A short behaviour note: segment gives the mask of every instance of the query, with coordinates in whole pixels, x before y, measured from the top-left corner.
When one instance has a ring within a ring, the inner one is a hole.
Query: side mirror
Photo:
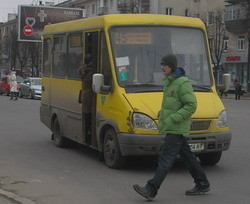
[[[217,85],[218,90],[225,92],[227,92],[229,90],[231,83],[231,75],[229,74],[223,74],[223,84],[218,86]]]
[[[111,87],[109,86],[104,85],[104,78],[103,74],[94,74],[92,80],[93,78],[92,88],[95,93],[102,94],[107,94],[111,91]]]

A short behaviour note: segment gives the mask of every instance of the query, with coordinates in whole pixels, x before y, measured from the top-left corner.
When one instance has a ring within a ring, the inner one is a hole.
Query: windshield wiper
[[[193,87],[195,91],[200,91],[207,92],[211,91],[211,88],[207,86],[201,85],[196,85],[192,84]]]

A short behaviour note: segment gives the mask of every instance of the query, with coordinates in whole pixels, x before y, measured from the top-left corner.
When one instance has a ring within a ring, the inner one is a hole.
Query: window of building
[[[229,41],[226,37],[223,41],[223,46],[224,50],[222,51],[227,52],[228,50],[228,45]]]
[[[100,2],[100,7],[108,6],[107,5],[107,0],[102,0],[98,1]]]
[[[113,6],[113,0],[110,0],[110,7],[112,10]]]
[[[92,4],[92,14],[95,14],[95,4]]]
[[[141,13],[150,13],[150,4],[149,0],[145,0],[141,1]]]
[[[187,9],[185,9],[185,16],[189,16],[189,10]]]
[[[87,6],[86,13],[87,16],[91,15],[90,14],[90,6]]]
[[[240,17],[240,12],[239,8],[235,8],[233,11],[233,20],[239,19]]]
[[[8,36],[9,34],[9,27],[6,27],[5,30],[5,36]]]
[[[67,45],[66,40],[66,35],[62,36],[60,36],[54,37],[53,62],[52,72],[52,76],[55,77],[64,78],[66,74],[66,64],[67,66],[66,59],[66,49]]]
[[[168,7],[167,9],[166,7],[166,15],[173,15],[173,8]]]
[[[214,17],[214,12],[212,11],[213,12],[208,12],[207,17],[207,25],[212,25],[213,23],[214,18],[213,20]]]
[[[240,36],[237,43],[237,49],[240,50],[245,50],[245,37],[244,36]]]

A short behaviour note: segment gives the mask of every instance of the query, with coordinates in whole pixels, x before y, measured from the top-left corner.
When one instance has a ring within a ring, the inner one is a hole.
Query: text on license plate
[[[204,143],[193,143],[189,144],[190,147],[192,152],[198,152],[204,150]]]

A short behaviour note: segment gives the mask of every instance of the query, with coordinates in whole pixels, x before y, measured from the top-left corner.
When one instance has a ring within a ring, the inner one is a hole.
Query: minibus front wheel
[[[215,165],[220,161],[222,153],[220,150],[219,152],[215,152],[202,154],[198,155],[199,158],[202,164],[210,166]]]
[[[122,156],[120,150],[119,144],[116,133],[115,132],[113,128],[109,128],[111,129],[108,129],[104,137],[103,148],[103,152],[105,163],[106,163],[108,167],[115,169],[119,169],[123,167],[125,164],[125,157]]]

